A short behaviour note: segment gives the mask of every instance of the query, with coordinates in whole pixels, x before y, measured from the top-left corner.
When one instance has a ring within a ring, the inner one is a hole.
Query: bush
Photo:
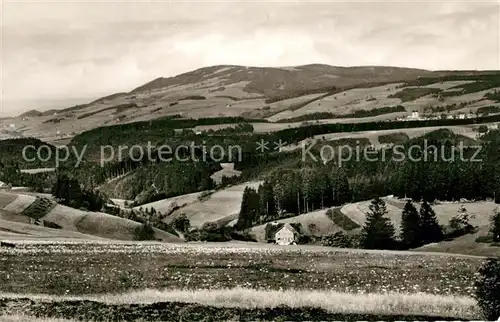
[[[212,242],[223,242],[231,240],[230,234],[232,229],[228,227],[218,227],[216,223],[208,222],[202,225],[199,236],[199,240],[203,241]]]
[[[63,228],[59,225],[50,221],[44,220],[43,221],[43,226],[46,227],[56,229],[61,229]]]
[[[446,238],[454,238],[458,237],[475,232],[475,227],[469,223],[470,218],[474,218],[474,215],[470,215],[467,211],[464,206],[461,206],[458,212],[455,216],[450,219],[449,224],[449,229],[446,234]]]
[[[245,230],[241,231],[232,231],[230,235],[231,239],[233,240],[244,241],[257,242],[257,241],[254,235],[248,230]]]
[[[493,243],[493,238],[490,236],[480,236],[475,239],[476,244],[477,243],[485,243],[489,244]]]
[[[497,320],[500,316],[500,259],[490,259],[482,265],[478,271],[479,275],[475,282],[476,291],[475,296],[479,306],[483,313],[485,320]]]
[[[153,227],[149,224],[142,224],[134,229],[134,239],[138,241],[153,240],[155,240],[155,233]]]
[[[331,235],[324,236],[321,240],[322,245],[325,246],[333,247],[346,248],[353,248],[354,244],[353,239],[343,232],[339,231]]]
[[[186,214],[182,213],[182,214],[175,218],[172,222],[173,227],[183,233],[184,233],[188,232],[191,225],[190,226],[190,221],[187,217]]]

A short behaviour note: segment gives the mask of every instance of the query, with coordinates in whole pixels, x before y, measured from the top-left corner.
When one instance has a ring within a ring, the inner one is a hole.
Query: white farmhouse
[[[297,232],[291,225],[287,223],[287,224],[283,225],[275,234],[275,240],[276,244],[281,245],[288,245],[295,244],[298,233]]]

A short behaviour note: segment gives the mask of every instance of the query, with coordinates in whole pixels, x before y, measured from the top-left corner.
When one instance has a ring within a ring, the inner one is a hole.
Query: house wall
[[[287,245],[292,244],[295,240],[295,238],[294,233],[287,229],[280,229],[275,235],[275,240],[277,244],[282,245]]]

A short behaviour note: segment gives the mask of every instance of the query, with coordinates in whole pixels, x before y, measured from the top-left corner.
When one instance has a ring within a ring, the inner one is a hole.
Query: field
[[[51,200],[22,193],[13,193],[1,192],[0,197],[0,206],[4,206],[0,210],[0,237],[23,239],[31,239],[56,237],[63,238],[100,239],[134,240],[136,236],[135,229],[141,225],[137,222],[103,213],[83,211],[58,204]],[[180,242],[179,238],[161,230],[155,229],[155,239],[169,242]],[[57,224],[57,229],[43,226],[51,224]],[[38,225],[33,224],[33,220],[38,220]]]
[[[227,319],[226,315],[274,320],[277,314],[292,319],[369,319],[429,319],[434,318],[481,319],[472,297],[474,273],[482,261],[480,257],[445,254],[351,250],[317,247],[260,245],[243,243],[223,244],[178,244],[110,242],[48,242],[19,242],[15,248],[0,248],[0,256],[3,269],[0,273],[0,314],[20,314],[66,318],[90,318],[99,313],[109,317],[113,314],[127,318],[161,319],[164,310],[189,321],[197,320],[192,314],[198,313],[198,318]],[[271,310],[276,315],[270,318]]]
[[[198,198],[194,199],[194,195],[186,195],[191,197],[185,202],[184,201],[177,202],[179,206],[186,203],[183,207],[173,212],[169,219],[172,219],[181,214],[186,214],[191,224],[191,226],[199,228],[206,222],[214,222],[219,221],[228,222],[236,218],[239,212],[244,189],[248,186],[256,189],[262,183],[259,181],[254,181],[229,187],[215,192],[200,200]],[[156,205],[161,205],[161,201],[156,203]],[[166,203],[170,203],[171,201],[167,199]],[[163,209],[164,209],[164,206],[159,206]],[[146,205],[142,208],[150,206]]]

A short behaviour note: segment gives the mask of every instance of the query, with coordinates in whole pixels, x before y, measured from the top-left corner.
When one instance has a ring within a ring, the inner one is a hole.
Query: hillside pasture
[[[197,192],[195,193],[187,194],[161,200],[139,206],[135,207],[134,209],[138,210],[141,208],[144,210],[149,210],[154,209],[158,212],[160,212],[164,214],[170,211],[175,204],[181,208],[189,204],[196,202],[203,192]]]
[[[166,220],[170,221],[181,214],[185,214],[193,227],[200,228],[205,222],[228,222],[236,218],[240,210],[243,193],[246,186],[256,189],[263,182],[259,181],[254,181],[229,187],[215,192],[201,200],[197,200],[173,212],[171,216]]]
[[[3,212],[0,216],[0,238],[8,240],[48,240],[53,241],[59,239],[64,239],[79,240],[83,239],[88,240],[99,240],[103,238],[74,231],[59,229],[55,229],[31,224],[28,222],[21,222],[10,220],[12,217],[4,216]]]
[[[14,201],[17,197],[15,194],[0,192],[0,208],[4,208],[5,207]]]
[[[62,227],[62,229],[111,239],[124,240],[135,240],[135,231],[141,224],[137,222],[103,213],[95,212],[89,212],[75,209],[62,205],[58,205],[41,219],[56,223]],[[179,242],[181,240],[175,236],[155,229],[155,237],[164,241],[171,242]]]
[[[11,202],[7,205],[3,207],[3,210],[8,211],[14,213],[21,213],[33,203],[34,203],[37,198],[38,197],[27,195],[21,194],[17,194],[17,195],[16,199]]]
[[[467,210],[469,214],[475,214],[474,218],[470,218],[470,223],[475,226],[481,227],[488,226],[490,218],[493,213],[493,211],[498,205],[490,201],[481,201],[477,202],[470,202],[466,203],[452,202],[445,202],[431,206],[436,214],[439,224],[443,225],[447,225],[452,217],[456,215],[461,205],[463,205]],[[346,215],[359,224],[363,225],[365,221],[366,215],[369,211],[369,206],[372,201],[362,201],[364,202],[353,203],[343,206],[341,211]],[[403,210],[405,202],[395,198],[383,198],[386,204],[388,212],[387,217],[390,218],[395,226],[396,230],[399,230],[401,222],[401,214]],[[416,202],[414,204],[418,211],[420,208],[420,204]]]

